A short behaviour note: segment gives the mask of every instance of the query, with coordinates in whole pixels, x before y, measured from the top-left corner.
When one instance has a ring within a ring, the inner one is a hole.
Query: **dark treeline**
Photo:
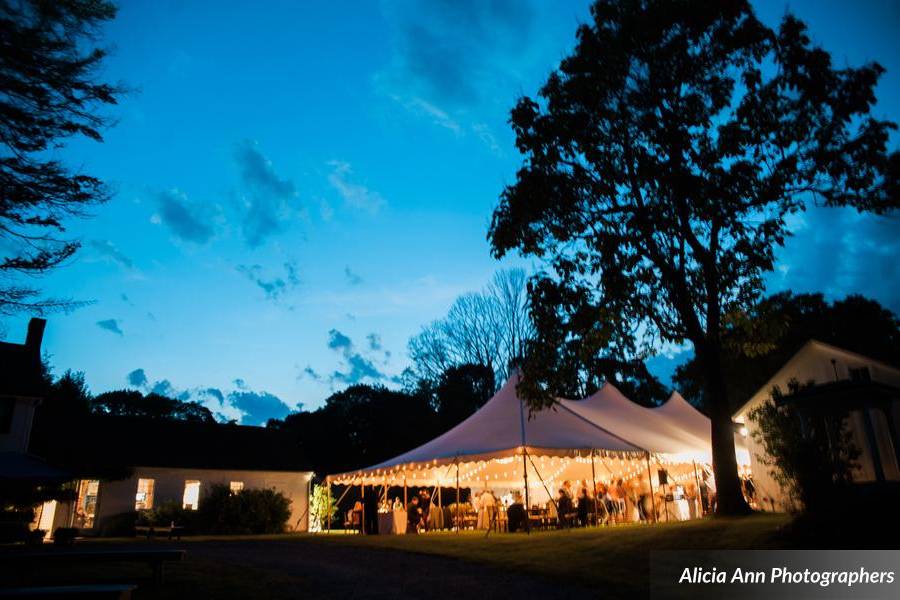
[[[271,419],[266,426],[291,434],[299,454],[309,461],[308,467],[320,475],[347,471],[375,464],[411,449],[443,433],[470,416],[489,399],[500,384],[494,366],[466,363],[447,366],[438,375],[408,381],[403,389],[391,389],[381,385],[357,384],[331,394],[317,410],[296,412],[281,420]],[[813,338],[896,365],[900,364],[900,320],[877,302],[856,295],[828,303],[821,294],[793,294],[786,292],[766,297],[752,313],[731,322],[725,336],[726,366],[731,404],[737,406],[755,392],[807,341]],[[45,400],[37,410],[31,449],[42,456],[61,428],[77,430],[79,419],[100,415],[215,423],[213,412],[198,402],[135,390],[118,390],[92,396],[85,382],[84,374],[67,371],[55,379],[47,366],[44,376]],[[703,411],[703,378],[694,359],[689,359],[676,370],[673,386]],[[633,395],[632,381],[621,372],[609,378],[635,401],[646,401]],[[665,391],[664,385],[644,368],[636,385]]]

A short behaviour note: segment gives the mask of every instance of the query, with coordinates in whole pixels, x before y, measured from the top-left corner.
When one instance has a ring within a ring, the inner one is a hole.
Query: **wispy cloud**
[[[145,371],[141,368],[139,368],[134,370],[127,374],[126,379],[129,385],[135,387],[142,388],[147,385],[148,381]]]
[[[151,219],[155,222],[164,224],[177,239],[198,244],[204,244],[210,241],[215,234],[214,218],[209,210],[191,202],[185,193],[175,189],[157,193],[159,212]]]
[[[297,268],[296,263],[292,261],[284,262],[284,275],[265,277],[263,268],[260,264],[246,265],[237,265],[236,270],[244,275],[251,281],[264,291],[266,298],[270,300],[277,300],[296,287],[300,284],[300,280]]]
[[[124,333],[120,325],[120,321],[117,319],[105,319],[105,320],[96,321],[96,325],[102,329],[120,336],[124,336]]]
[[[251,247],[258,247],[273,235],[283,231],[291,219],[295,209],[294,204],[298,195],[295,185],[290,179],[278,175],[275,171],[272,163],[259,149],[255,142],[244,142],[236,148],[235,156],[242,185],[241,196],[241,209],[242,215],[241,230],[246,243]]]
[[[236,389],[224,390],[216,387],[202,386],[186,389],[178,388],[167,379],[162,379],[151,382],[144,368],[138,368],[127,374],[126,379],[129,385],[145,392],[158,394],[183,401],[194,401],[206,406],[221,421],[234,420],[246,425],[263,425],[271,418],[283,418],[295,410],[300,410],[301,406],[291,407],[277,396],[266,391],[252,390],[242,378],[236,378],[232,381]]]
[[[795,232],[778,254],[777,270],[769,276],[768,285],[769,291],[788,290],[799,292],[823,292],[829,298],[841,298],[851,293],[858,293],[876,299],[894,312],[900,312],[900,259],[900,215],[880,216],[861,214],[850,208],[814,208],[804,214],[795,227]]]
[[[362,277],[356,273],[347,265],[344,269],[344,274],[347,281],[350,285],[360,285],[363,281]]]
[[[329,331],[327,347],[339,353],[342,359],[342,365],[340,369],[334,370],[328,378],[328,382],[333,386],[337,384],[343,384],[352,385],[368,381],[371,382],[398,381],[397,377],[392,377],[381,371],[375,364],[372,358],[366,356],[357,350],[351,338],[337,329],[333,329]],[[381,349],[380,337],[375,334],[369,334],[368,339],[370,349]],[[316,380],[322,378],[308,366],[304,372]]]
[[[410,112],[458,135],[473,135],[499,154],[500,147],[487,124],[472,120],[479,108],[501,102],[505,112],[522,83],[518,73],[528,70],[531,54],[523,50],[522,39],[529,38],[529,46],[536,46],[537,15],[535,6],[528,0],[458,0],[454,2],[397,0],[382,4],[392,37],[392,52],[389,62],[376,74],[374,81],[377,89]]]
[[[364,185],[353,180],[353,170],[350,164],[342,161],[331,161],[327,163],[333,168],[328,176],[329,183],[343,199],[345,204],[351,208],[368,212],[372,214],[377,213],[385,203],[383,197],[377,192],[370,189]]]
[[[98,255],[106,260],[118,265],[127,270],[134,269],[134,261],[124,253],[109,240],[95,240],[87,241],[89,247]]]

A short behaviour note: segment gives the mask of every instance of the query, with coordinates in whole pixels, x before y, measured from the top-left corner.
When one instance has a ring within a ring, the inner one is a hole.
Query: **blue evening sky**
[[[357,381],[391,383],[408,364],[406,342],[423,324],[443,316],[456,295],[481,288],[499,267],[530,264],[514,257],[499,263],[491,258],[485,235],[498,195],[520,163],[506,119],[516,97],[534,92],[573,43],[576,25],[588,17],[586,1],[479,0],[332,2],[192,2],[123,0],[119,17],[104,30],[103,41],[113,47],[104,75],[133,89],[111,113],[119,121],[102,144],[75,140],[61,156],[112,183],[114,199],[69,229],[85,245],[74,261],[39,281],[48,294],[93,301],[92,305],[51,317],[44,343],[57,373],[69,368],[85,372],[94,393],[131,385],[199,399],[224,416],[255,424],[299,407],[316,408],[333,391]],[[805,214],[783,253],[769,288],[827,292],[830,298],[860,291],[900,311],[897,219],[861,218],[846,210]],[[900,121],[900,55],[897,51],[900,6],[890,0],[855,2],[802,0],[789,3],[841,65],[877,60],[889,69],[880,86],[877,114]],[[774,23],[789,6],[782,0],[757,2],[762,19]],[[8,339],[23,336],[25,317],[6,322]],[[677,357],[653,360],[654,370],[667,377]]]

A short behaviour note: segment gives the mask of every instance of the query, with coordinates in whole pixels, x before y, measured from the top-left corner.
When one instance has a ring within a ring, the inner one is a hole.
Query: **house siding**
[[[761,388],[748,401],[735,415],[735,420],[744,424],[748,428],[747,444],[750,455],[753,479],[761,499],[761,506],[764,510],[787,511],[797,508],[795,502],[784,493],[769,472],[770,468],[761,462],[762,448],[754,439],[754,434],[757,430],[756,424],[748,418],[754,409],[770,399],[772,387],[778,386],[785,393],[791,380],[804,384],[810,381],[821,384],[850,378],[850,369],[868,367],[871,380],[889,385],[900,387],[900,371],[877,361],[821,343],[813,341],[807,344],[800,350]],[[863,452],[857,461],[860,467],[855,476],[856,481],[874,481],[873,459],[869,450],[864,427],[864,418],[861,411],[853,411],[850,416],[849,424],[854,443]],[[891,417],[895,423],[900,423],[900,407],[894,406]]]
[[[275,489],[291,501],[291,516],[287,524],[288,531],[308,531],[308,483],[312,476],[311,472],[220,470],[186,468],[134,467],[131,478],[113,481],[104,481],[100,483],[94,530],[101,531],[105,522],[117,515],[135,510],[135,497],[139,479],[154,479],[153,507],[166,503],[175,502],[181,504],[186,480],[197,480],[202,482],[199,501],[201,505],[211,486],[218,484],[228,486],[231,481],[242,481],[245,489]]]

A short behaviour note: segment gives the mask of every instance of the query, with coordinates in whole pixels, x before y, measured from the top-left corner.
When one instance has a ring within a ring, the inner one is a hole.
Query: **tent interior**
[[[633,403],[609,383],[584,401],[558,400],[553,407],[530,415],[526,404],[515,392],[519,377],[512,377],[482,408],[450,430],[415,449],[371,467],[326,477],[329,485],[380,486],[383,501],[390,488],[400,486],[470,489],[473,494],[487,489],[507,503],[512,493],[521,491],[529,508],[549,505],[567,480],[574,488],[587,487],[592,493],[601,484],[609,487],[620,480],[634,498],[644,496],[665,505],[656,509],[656,519],[686,519],[703,513],[698,499],[695,506],[668,507],[668,502],[698,497],[701,485],[713,485],[710,464],[709,420],[675,393],[662,407],[648,408]],[[738,447],[739,462],[747,449]]]

